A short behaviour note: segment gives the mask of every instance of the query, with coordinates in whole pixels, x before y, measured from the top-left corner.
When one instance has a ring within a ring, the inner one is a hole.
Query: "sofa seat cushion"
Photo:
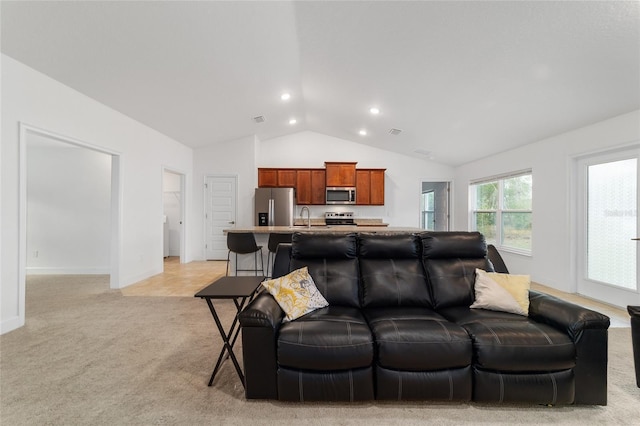
[[[506,403],[519,403],[525,401],[532,404],[575,404],[575,381],[574,370],[570,369],[552,372],[516,373],[497,372],[474,369],[473,374],[473,400],[477,402]]]
[[[394,369],[386,369],[378,366],[375,371],[376,385],[376,400],[434,400],[457,401],[470,401],[472,396],[472,366],[431,371],[402,371]]]
[[[339,306],[331,306],[317,310],[284,325],[280,328],[277,345],[278,365],[298,369],[321,371],[344,370],[367,367],[373,364],[374,349],[372,335],[365,319],[359,309]]]
[[[575,364],[575,346],[569,336],[548,325],[531,321],[495,321],[487,320],[482,322],[472,322],[464,325],[472,339],[475,360],[474,364],[477,368],[505,372],[521,372],[556,371],[573,368]]]
[[[472,356],[472,349],[471,342],[467,333],[463,328],[447,320],[430,309],[413,307],[366,308],[365,315],[371,328],[376,345],[378,365],[385,368],[407,371],[429,371],[465,367],[471,364]]]
[[[438,313],[447,319],[462,326],[474,322],[493,321],[508,322],[512,321],[525,322],[528,320],[525,316],[505,312],[480,309],[472,309],[467,306],[458,306],[439,310]]]
[[[340,371],[314,371],[291,369],[280,367],[277,372],[278,390],[278,399],[282,401],[297,401],[301,402],[312,401],[363,401],[375,399],[374,388],[374,375],[372,367]]]

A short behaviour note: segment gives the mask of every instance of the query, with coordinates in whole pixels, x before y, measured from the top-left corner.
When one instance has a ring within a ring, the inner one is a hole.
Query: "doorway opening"
[[[421,185],[420,214],[420,228],[432,231],[448,231],[450,227],[450,182],[442,181],[423,181]]]
[[[180,264],[185,263],[185,240],[184,235],[185,223],[185,174],[181,173],[163,166],[162,171],[163,213],[163,257],[165,261],[179,259]]]
[[[101,148],[79,140],[20,123],[19,208],[19,240],[18,315],[21,325],[25,320],[26,272],[33,274],[75,274],[108,275],[110,288],[120,288],[121,255],[120,251],[121,231],[121,174],[119,153]]]

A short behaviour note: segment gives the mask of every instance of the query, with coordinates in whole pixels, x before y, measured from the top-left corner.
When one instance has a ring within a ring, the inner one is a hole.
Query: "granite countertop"
[[[356,226],[369,226],[384,227],[389,225],[383,222],[382,219],[354,218],[354,222]],[[324,218],[311,218],[311,227],[320,226],[326,226]],[[305,217],[304,219],[296,218],[294,221],[294,226],[307,226],[307,220]],[[346,226],[345,224],[341,226]]]
[[[322,232],[333,233],[369,232],[378,233],[411,233],[424,231],[423,229],[410,227],[371,226],[332,225],[328,226],[313,226],[309,227],[305,226],[255,226],[249,227],[224,229],[225,233],[231,233],[250,232],[256,234],[285,233],[291,233],[295,232],[308,233]]]

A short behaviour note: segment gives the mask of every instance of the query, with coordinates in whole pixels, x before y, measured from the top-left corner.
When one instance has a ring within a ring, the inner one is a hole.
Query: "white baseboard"
[[[110,267],[91,267],[87,268],[69,267],[26,267],[26,275],[110,275]]]
[[[147,272],[126,277],[122,280],[122,284],[120,288],[123,288],[153,276],[159,274],[163,272],[162,268],[156,269],[147,271]]]
[[[25,323],[23,318],[18,317],[20,316],[14,316],[16,317],[9,318],[0,322],[0,334],[4,334],[24,326]]]

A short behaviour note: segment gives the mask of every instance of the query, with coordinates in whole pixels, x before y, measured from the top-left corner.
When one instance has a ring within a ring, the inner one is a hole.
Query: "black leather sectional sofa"
[[[481,234],[470,232],[432,232],[422,234],[385,235],[375,234],[294,234],[292,244],[278,246],[274,277],[305,266],[330,305],[290,322],[283,322],[283,312],[271,294],[263,291],[240,315],[247,398],[276,399],[289,401],[434,400],[504,402],[547,404],[607,404],[607,352],[609,317],[536,291],[530,291],[529,317],[469,307],[474,300],[475,269],[494,270],[486,255],[486,244]]]

